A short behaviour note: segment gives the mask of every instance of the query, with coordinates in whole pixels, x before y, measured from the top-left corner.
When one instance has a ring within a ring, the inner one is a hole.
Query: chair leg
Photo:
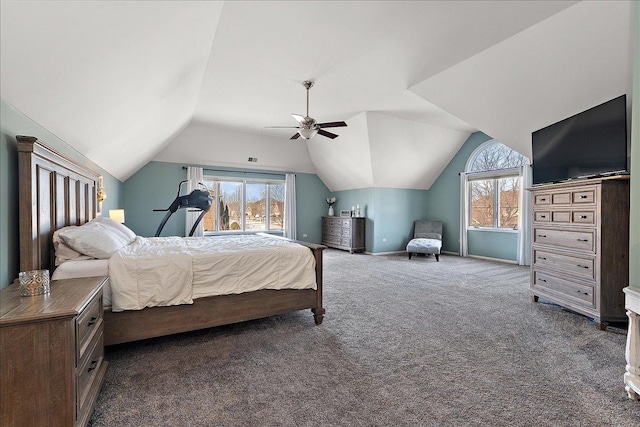
[[[408,252],[408,259],[411,260],[412,253],[410,252]]]
[[[439,254],[435,254],[436,261],[439,262]]]

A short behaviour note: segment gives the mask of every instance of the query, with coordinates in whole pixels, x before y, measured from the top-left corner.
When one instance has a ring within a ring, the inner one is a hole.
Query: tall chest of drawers
[[[31,297],[20,297],[16,284],[0,290],[0,426],[85,426],[88,422],[104,379],[108,363],[104,359],[102,289],[107,277],[93,277],[52,281],[50,294]]]
[[[589,317],[603,330],[609,322],[626,322],[623,288],[629,285],[629,180],[624,178],[596,179],[538,186],[531,189],[532,205],[531,271],[530,294],[535,302],[541,297]]]
[[[365,249],[365,218],[361,217],[338,217],[322,216],[322,244],[326,246],[340,249],[349,250],[351,253],[356,252],[363,252]]]

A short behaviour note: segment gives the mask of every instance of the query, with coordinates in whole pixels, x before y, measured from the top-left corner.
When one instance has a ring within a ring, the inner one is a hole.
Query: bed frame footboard
[[[104,309],[104,335],[105,345],[112,345],[173,334],[257,319],[310,308],[314,315],[316,325],[322,324],[325,311],[322,304],[322,257],[325,246],[301,242],[297,242],[310,248],[315,258],[317,289],[291,290],[263,290],[239,294],[215,296],[195,299],[193,304],[162,307],[151,307],[136,311],[112,312],[109,307]]]

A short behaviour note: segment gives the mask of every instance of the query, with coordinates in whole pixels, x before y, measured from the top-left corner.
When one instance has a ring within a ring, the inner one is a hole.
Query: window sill
[[[207,237],[230,235],[248,235],[260,233],[271,234],[279,236],[284,236],[284,231],[276,230],[278,231],[270,230],[249,230],[245,231],[239,230],[231,230],[227,231],[218,231],[220,232],[206,231],[204,232],[204,236]]]
[[[479,227],[469,227],[468,226],[467,231],[489,232],[505,233],[512,234],[517,234],[519,230],[518,229],[504,228]]]

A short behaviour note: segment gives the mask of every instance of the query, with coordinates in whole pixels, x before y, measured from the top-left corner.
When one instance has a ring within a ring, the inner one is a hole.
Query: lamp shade
[[[303,128],[298,131],[301,137],[308,140],[312,138],[317,134],[318,130],[319,129],[309,128]]]
[[[113,210],[109,210],[109,218],[120,223],[124,223],[125,221],[125,214],[124,209],[117,209]]]

